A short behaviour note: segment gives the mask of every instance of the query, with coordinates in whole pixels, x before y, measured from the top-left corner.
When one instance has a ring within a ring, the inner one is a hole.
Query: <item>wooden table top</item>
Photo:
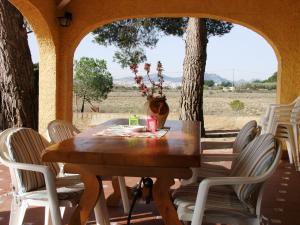
[[[184,121],[167,121],[165,126],[170,128],[166,135],[160,138],[115,137],[101,136],[95,136],[94,134],[112,125],[123,125],[128,124],[128,119],[115,119],[88,129],[73,138],[69,139],[57,144],[52,145],[43,151],[42,160],[48,162],[58,162],[82,164],[88,164],[124,166],[168,167],[184,168],[185,167],[200,167],[200,122]]]

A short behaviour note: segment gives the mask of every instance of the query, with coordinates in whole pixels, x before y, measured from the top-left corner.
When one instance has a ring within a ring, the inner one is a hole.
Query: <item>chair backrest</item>
[[[49,123],[47,128],[47,132],[50,139],[53,143],[58,143],[69,138],[71,138],[79,133],[81,132],[75,127],[75,126],[68,122],[60,120],[54,120]]]
[[[29,128],[18,128],[9,133],[7,137],[6,144],[9,156],[8,160],[13,162],[17,162],[29,164],[42,165],[47,165],[51,169],[55,176],[59,173],[59,167],[57,163],[44,163],[41,159],[41,154],[44,149],[51,144],[37,132]],[[20,191],[25,192],[32,191],[40,188],[45,187],[45,181],[42,174],[37,172],[21,170],[17,170],[18,184]]]
[[[254,120],[247,122],[242,128],[238,134],[233,144],[233,152],[235,153],[239,153],[255,138],[258,134],[259,130],[257,124],[258,123]]]
[[[273,161],[278,153],[279,155],[280,148],[272,134],[264,134],[257,137],[251,142],[247,146],[244,150],[239,156],[234,168],[232,168],[230,176],[247,177],[261,176],[271,167],[273,163],[279,163]],[[260,191],[262,187],[265,180],[262,181],[262,182],[254,184],[243,184],[235,185],[234,189],[237,195],[241,202],[242,202],[254,213],[256,206],[257,196]]]
[[[11,158],[10,158],[8,149],[6,143],[8,135],[15,130],[19,128],[8,128],[0,133],[0,162],[2,163],[9,168],[11,178],[12,186],[13,190],[17,192],[19,191],[18,178],[16,174],[16,170],[10,167]]]
[[[12,132],[17,129],[19,128],[9,128],[5,130],[0,133],[0,159],[2,163],[5,161],[10,161],[10,158],[8,149],[6,144],[7,136]]]

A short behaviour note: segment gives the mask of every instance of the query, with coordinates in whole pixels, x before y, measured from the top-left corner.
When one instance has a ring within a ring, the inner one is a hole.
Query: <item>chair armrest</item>
[[[59,208],[59,206],[56,189],[55,181],[55,177],[49,167],[44,165],[36,165],[23,163],[15,162],[9,162],[5,160],[2,160],[2,163],[7,166],[14,169],[17,169],[30,171],[39,172],[43,174],[46,186],[47,194],[48,194],[49,204],[51,215],[52,220],[53,224],[59,225],[63,225]]]
[[[199,184],[199,189],[201,188],[200,186],[204,186],[202,188],[206,187],[209,188],[213,186],[225,185],[229,185],[246,184],[251,184],[258,183],[264,181],[263,176],[257,176],[255,177],[214,177],[206,178]]]
[[[271,111],[275,110],[273,109],[281,110],[279,109],[284,109],[291,108],[291,105],[287,104],[270,104],[266,111],[265,115],[263,117],[262,115],[261,122],[262,120],[264,122],[268,120],[271,113]]]
[[[280,121],[276,123],[279,125],[292,125],[295,124],[289,121]]]
[[[288,106],[277,106],[271,107],[271,111],[269,112],[275,111],[277,113],[286,113],[291,112],[294,106],[292,105]]]
[[[201,154],[201,162],[211,162],[228,161],[232,161],[240,154],[238,153],[227,154],[223,154],[219,153],[221,154]]]
[[[294,103],[286,104],[279,104],[276,103],[268,105],[271,107],[288,107],[292,105],[294,105]]]
[[[205,142],[201,142],[201,145],[202,151],[205,150],[215,150],[231,148],[233,147],[233,143],[235,142],[213,142],[203,141]]]
[[[7,166],[11,168],[23,170],[38,172],[43,173],[43,174],[46,173],[50,172],[51,173],[50,169],[47,166],[43,165],[39,165],[23,163],[15,162],[9,162],[5,160],[3,160],[2,163]]]
[[[273,103],[268,106],[273,107],[290,107],[295,105],[299,97],[292,102],[287,104],[283,104]]]

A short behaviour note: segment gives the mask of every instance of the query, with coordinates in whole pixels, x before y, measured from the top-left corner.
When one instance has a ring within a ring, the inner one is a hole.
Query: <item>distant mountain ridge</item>
[[[181,86],[182,81],[182,77],[173,77],[164,75],[164,86],[168,86],[172,88],[177,88],[175,87]],[[121,78],[117,78],[113,80],[114,85],[124,86],[129,87],[135,86],[134,76],[129,76],[127,77]],[[205,73],[205,80],[212,80],[216,83],[214,84],[220,84],[223,82],[228,82],[228,80],[224,78],[223,79],[220,75],[214,74]],[[157,77],[156,74],[150,74],[150,78],[154,80],[155,81],[157,81]],[[149,85],[149,82],[147,76],[144,76],[143,78],[146,85]]]

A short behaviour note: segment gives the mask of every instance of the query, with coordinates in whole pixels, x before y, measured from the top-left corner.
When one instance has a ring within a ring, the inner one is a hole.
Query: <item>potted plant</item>
[[[164,127],[165,122],[169,113],[169,107],[166,101],[166,97],[163,93],[163,81],[164,83],[163,74],[163,68],[162,64],[159,60],[156,67],[157,73],[157,79],[156,83],[152,78],[151,80],[150,74],[151,64],[145,62],[144,69],[146,72],[147,78],[151,86],[149,87],[145,84],[143,76],[138,74],[138,65],[133,63],[130,67],[131,71],[135,74],[135,81],[138,87],[142,94],[142,96],[147,97],[147,101],[145,104],[145,109],[148,116],[152,116],[156,118],[158,122],[157,126],[159,129]]]

